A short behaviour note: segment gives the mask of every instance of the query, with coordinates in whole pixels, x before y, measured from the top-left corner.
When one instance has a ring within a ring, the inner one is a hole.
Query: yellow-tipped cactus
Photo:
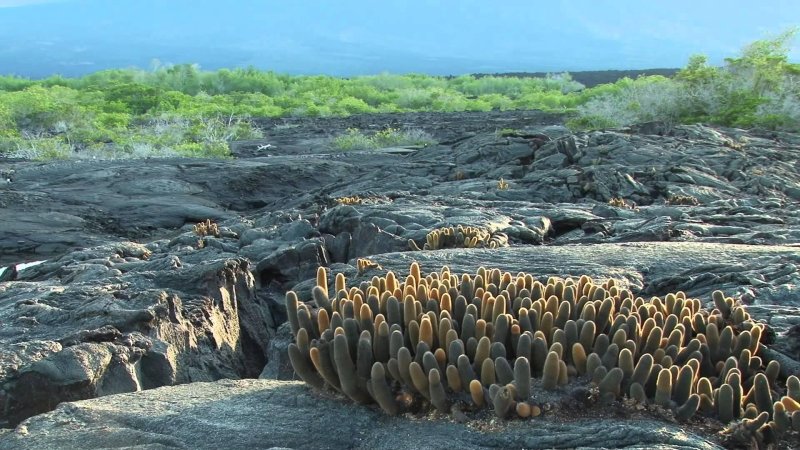
[[[499,418],[506,418],[514,405],[513,395],[511,390],[507,386],[499,389],[499,390],[492,400],[495,413]]]
[[[595,353],[591,353],[587,358],[586,367],[587,374],[593,376],[596,371],[599,367],[603,366],[602,362],[599,356]]]
[[[569,384],[598,387],[600,400],[613,401],[626,395],[640,403],[653,403],[672,410],[677,420],[690,420],[699,410],[756,439],[771,439],[794,431],[800,423],[800,379],[790,375],[783,391],[779,364],[757,355],[764,326],[755,323],[743,306],[719,293],[714,295],[715,310],[704,310],[700,301],[679,293],[643,299],[613,280],[597,285],[588,277],[562,279],[551,276],[545,283],[526,273],[515,274],[482,267],[474,274],[454,274],[447,268],[424,275],[418,263],[413,263],[408,277],[398,277],[392,272],[350,286],[342,273],[334,275],[334,290],[328,290],[328,271],[319,268],[309,303],[301,302],[295,292],[286,293],[286,310],[295,342],[289,345],[289,358],[299,377],[316,389],[333,389],[360,403],[378,403],[389,415],[430,406],[445,413],[469,392],[476,409],[491,404],[499,417],[537,417],[541,412],[536,397],[554,398],[558,393],[532,392],[536,377],[545,391]],[[465,242],[479,232],[472,227],[439,231],[428,244],[456,241]]]
[[[496,377],[494,361],[487,357],[482,364],[480,374],[481,372],[480,378],[483,385],[488,387],[496,382]]]
[[[772,424],[776,430],[780,433],[784,433],[792,429],[792,423],[790,415],[787,412],[783,403],[781,402],[775,402],[773,406]]]
[[[532,410],[531,405],[525,402],[520,402],[516,404],[516,411],[517,415],[521,418],[527,418],[531,416]]]
[[[632,383],[629,389],[629,394],[631,398],[642,404],[647,403],[647,397],[644,388],[641,384],[637,383]]]
[[[473,403],[481,408],[485,403],[485,394],[483,386],[480,381],[476,380],[472,380],[469,385],[469,389]]]
[[[558,360],[559,368],[558,385],[561,386],[568,384],[569,378],[569,371],[565,361],[563,360]]]
[[[321,376],[314,370],[313,365],[310,360],[310,356],[302,353],[299,347],[295,344],[291,343],[288,349],[288,353],[292,366],[303,381],[318,389],[322,389],[325,383]]]
[[[518,398],[523,401],[527,400],[531,395],[531,372],[530,365],[527,358],[523,357],[519,357],[515,362],[514,369],[514,381]]]
[[[559,369],[560,371],[559,362],[560,360],[558,354],[554,351],[550,351],[547,355],[543,370],[542,387],[549,390],[555,389],[557,387],[559,379]]]
[[[389,386],[386,381],[385,371],[381,363],[375,362],[371,369],[370,385],[371,395],[383,410],[388,414],[393,416],[399,413],[399,405],[392,394]]]
[[[409,371],[412,382],[415,389],[423,396],[430,401],[430,390],[428,378],[425,374],[423,369],[421,365],[415,361],[410,363],[409,367]]]
[[[430,392],[431,403],[442,413],[449,413],[450,406],[446,396],[444,388],[441,382],[441,377],[439,371],[433,368],[428,374],[428,381]]]
[[[364,258],[357,258],[357,269],[359,274],[362,274],[371,269],[382,270],[382,267],[377,263],[371,260]]]
[[[604,401],[611,401],[619,397],[621,390],[621,383],[624,375],[622,369],[615,367],[609,371],[599,384],[599,389],[601,397]]]
[[[728,384],[723,384],[719,389],[716,396],[717,414],[720,420],[724,423],[728,423],[734,419],[734,396],[732,387]]]
[[[656,386],[655,402],[656,404],[666,408],[670,407],[672,388],[672,375],[668,369],[662,369],[658,374]]]
[[[513,382],[515,378],[514,371],[511,367],[507,359],[503,357],[495,357],[494,362],[495,372],[498,383],[505,385]]]
[[[731,308],[729,303],[727,302],[723,292],[718,290],[712,293],[712,299],[716,308],[719,310],[722,315],[723,319],[729,319],[731,312]]]
[[[786,387],[787,385],[787,395],[796,401],[800,402],[800,379],[797,375],[792,375],[787,378]]]
[[[587,357],[584,348],[581,344],[576,342],[572,348],[572,359],[575,366],[576,370],[579,375],[583,375],[587,373]]]
[[[346,337],[341,334],[334,337],[334,361],[336,369],[340,379],[342,391],[350,398],[359,403],[369,403],[371,399],[365,390],[360,388],[354,365],[348,349],[348,345]]]
[[[783,404],[784,408],[788,413],[792,413],[796,411],[800,410],[800,402],[799,402],[788,396],[784,396],[781,400],[782,405]]]
[[[508,236],[501,232],[494,232],[484,228],[458,225],[457,227],[444,227],[432,230],[426,235],[423,250],[436,250],[450,248],[496,248],[508,246]],[[409,247],[414,251],[420,250],[415,241],[409,239]]]
[[[773,409],[773,401],[768,379],[766,375],[761,373],[755,375],[753,387],[756,406],[758,407],[760,411],[765,411],[772,415]]]
[[[457,367],[453,365],[449,365],[446,369],[446,377],[448,386],[450,390],[457,393],[463,391],[463,386],[461,378]]]
[[[701,399],[698,394],[691,394],[685,403],[680,406],[676,411],[676,417],[678,420],[685,421],[690,419],[697,411],[699,407]]]
[[[688,400],[692,393],[692,389],[694,385],[694,372],[691,366],[686,365],[680,368],[676,383],[674,387],[673,396],[674,401],[679,405],[685,404]],[[699,405],[699,398],[698,400],[698,407]]]
[[[290,291],[286,293],[285,299],[285,303],[287,311],[287,315],[288,321],[290,325],[290,329],[293,335],[297,334],[300,327],[299,323],[298,314],[298,305],[299,301],[296,292]]]
[[[197,236],[202,237],[209,236],[220,237],[220,230],[218,224],[217,224],[209,219],[206,219],[205,221],[198,223],[193,227],[193,231]]]

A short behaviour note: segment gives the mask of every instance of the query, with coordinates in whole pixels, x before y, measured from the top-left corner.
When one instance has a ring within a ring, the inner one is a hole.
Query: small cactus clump
[[[333,291],[328,288],[327,270],[319,267],[312,303],[304,304],[292,290],[286,294],[287,315],[296,341],[289,346],[289,358],[299,378],[318,389],[331,389],[361,404],[377,403],[388,415],[431,408],[447,414],[454,405],[463,410],[492,409],[498,417],[536,417],[542,413],[542,399],[568,392],[569,385],[587,387],[599,405],[627,398],[665,411],[681,422],[699,415],[720,420],[731,437],[764,441],[800,432],[800,379],[790,375],[784,388],[778,381],[780,366],[773,360],[766,365],[758,354],[764,326],[751,319],[745,308],[719,291],[712,292],[713,310],[680,292],[645,300],[611,279],[599,285],[588,277],[540,280],[527,273],[514,274],[481,267],[475,274],[454,274],[446,267],[425,276],[415,262],[404,279],[390,272],[348,288],[343,273],[336,274]]]
[[[218,225],[214,222],[207,218],[205,221],[198,223],[193,227],[193,231],[196,235],[200,237],[209,236],[220,237],[220,231]]]
[[[353,195],[355,196],[338,197],[333,199],[333,202],[337,205],[363,205],[372,204],[385,203],[389,201],[387,198],[379,196],[363,196]]]
[[[699,201],[696,197],[689,195],[672,195],[668,197],[666,203],[669,205],[695,206],[701,205]]]
[[[436,250],[450,248],[498,248],[508,246],[508,237],[505,233],[499,232],[492,232],[482,227],[466,226],[459,225],[456,227],[444,227],[433,230],[426,235],[426,242],[421,250],[414,240],[409,240],[409,246],[413,251],[426,250]]]
[[[614,197],[608,200],[608,205],[618,208],[635,210],[636,206],[635,202],[628,201],[620,197]]]
[[[334,200],[337,204],[344,205],[355,205],[362,204],[364,200],[361,197],[357,196],[350,196],[348,197],[341,197],[337,198]]]
[[[369,259],[365,258],[357,258],[357,269],[359,276],[368,270],[373,269],[382,270],[382,267],[377,263]]]

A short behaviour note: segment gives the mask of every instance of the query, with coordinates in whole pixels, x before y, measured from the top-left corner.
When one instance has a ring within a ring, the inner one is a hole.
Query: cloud
[[[21,7],[33,5],[37,4],[61,2],[65,0],[0,0],[0,8]]]

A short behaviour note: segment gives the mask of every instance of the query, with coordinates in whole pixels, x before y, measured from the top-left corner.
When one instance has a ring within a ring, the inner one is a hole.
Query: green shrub
[[[136,83],[128,83],[114,86],[105,91],[106,100],[110,102],[118,102],[123,103],[132,114],[141,115],[158,106],[160,102],[159,96],[160,92],[156,88]]]
[[[409,88],[407,89],[398,90],[398,96],[395,102],[399,107],[411,110],[430,110],[433,99],[433,94],[430,90],[418,88]]]
[[[606,115],[589,115],[584,113],[574,118],[567,120],[566,124],[568,128],[575,130],[593,130],[607,128],[613,128],[619,124]]]
[[[485,94],[478,97],[478,100],[486,103],[490,105],[493,110],[499,110],[504,111],[514,109],[514,103],[509,97],[499,94],[493,93],[495,94]]]
[[[486,112],[492,110],[492,106],[490,103],[480,99],[475,99],[473,100],[469,100],[467,104],[467,110],[472,111],[481,111]]]
[[[372,107],[363,100],[353,97],[348,96],[337,101],[335,106],[334,111],[342,115],[358,114],[372,112],[374,111]]]
[[[174,147],[174,150],[178,155],[190,157],[205,158],[225,158],[230,157],[230,152],[228,144],[226,142],[218,141],[213,142],[195,143],[196,142],[179,144]]]
[[[423,131],[418,129],[400,130],[393,128],[389,128],[376,132],[371,136],[367,136],[359,130],[354,128],[349,128],[346,133],[335,137],[331,142],[333,147],[340,150],[361,150],[382,148],[398,146],[425,146],[435,144],[435,140],[430,135]]]
[[[773,129],[800,130],[800,65],[788,62],[789,45],[798,30],[792,29],[772,39],[757,41],[744,48],[739,57],[727,59],[724,67],[709,66],[705,57],[701,55],[692,56],[685,67],[672,80],[661,77],[640,77],[635,80],[623,79],[611,85],[598,86],[580,93],[582,100],[578,108],[578,117],[569,122],[572,127],[587,128],[628,125],[635,122],[655,120],[676,123],[708,122],[721,125],[741,127],[763,127]]]
[[[11,76],[0,77],[0,152],[58,157],[96,152],[98,157],[130,157],[134,155],[225,155],[228,141],[262,137],[247,118],[294,116],[325,117],[379,112],[392,113],[411,111],[479,111],[525,109],[575,113],[568,124],[575,128],[596,128],[622,126],[641,121],[658,120],[674,123],[706,122],[732,126],[800,130],[800,65],[789,62],[787,52],[797,30],[790,30],[771,40],[758,41],[746,47],[738,57],[727,59],[724,67],[709,66],[704,56],[694,56],[674,78],[642,77],[586,89],[567,74],[552,74],[542,78],[461,76],[450,78],[413,74],[384,74],[343,79],[325,76],[292,76],[250,68],[202,72],[197,65],[154,65],[153,70],[119,69],[101,71],[78,78],[52,76],[38,81]],[[334,146],[343,149],[370,148],[397,145],[427,145],[434,141],[417,130],[396,131],[386,136],[350,131],[334,139]]]
[[[293,76],[260,71],[253,68],[211,71],[203,71],[191,64],[167,65],[155,63],[152,70],[118,69],[100,71],[78,78],[50,77],[40,80],[30,80],[12,76],[0,77],[0,138],[4,139],[0,151],[7,152],[36,147],[34,140],[55,138],[74,149],[76,158],[87,152],[97,152],[96,157],[136,157],[131,155],[176,155],[175,146],[186,144],[180,151],[193,154],[220,153],[200,150],[189,144],[221,143],[232,140],[257,138],[261,135],[248,122],[247,117],[309,116],[314,117],[341,116],[376,112],[391,113],[410,111],[483,111],[519,108],[563,108],[555,98],[580,87],[567,74],[544,78],[482,77],[467,76],[448,78],[414,74],[401,75],[387,74],[340,79],[326,76]],[[361,148],[388,145],[423,145],[432,142],[429,136],[402,136],[393,141],[383,138],[368,142],[354,134],[346,145],[347,136],[340,138],[344,147]]]
[[[7,153],[10,157],[44,161],[47,160],[61,160],[68,159],[74,155],[74,150],[72,146],[57,138],[35,138],[31,139],[17,140],[13,144],[16,148]]]
[[[578,106],[578,118],[568,121],[570,126],[580,128],[599,128],[623,126],[638,122],[657,120],[674,123],[680,119],[682,110],[684,106],[682,86],[676,81],[660,76],[648,76],[635,79],[624,79],[616,83],[622,86],[616,93],[605,93],[597,97],[589,99],[586,103]]]
[[[4,105],[0,103],[0,138],[6,138],[19,136],[19,133],[15,126],[13,118],[8,108]]]
[[[377,148],[397,146],[426,146],[434,143],[433,138],[422,130],[417,129],[405,130],[401,130],[393,128],[387,128],[377,132],[373,135],[371,140]]]
[[[375,148],[373,141],[359,130],[355,128],[348,128],[344,134],[335,137],[332,141],[333,147],[342,150],[359,150]]]
[[[457,92],[446,91],[442,90],[436,90],[432,92],[430,107],[433,111],[442,112],[456,112],[468,110],[470,103],[465,96]]]

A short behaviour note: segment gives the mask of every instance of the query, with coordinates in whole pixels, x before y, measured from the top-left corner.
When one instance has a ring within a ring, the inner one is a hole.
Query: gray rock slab
[[[257,448],[394,450],[399,448],[432,449],[447,448],[470,449],[508,448],[545,449],[549,448],[716,449],[722,447],[705,438],[672,424],[640,419],[626,420],[598,418],[554,421],[545,416],[527,421],[496,422],[480,418],[463,424],[444,416],[408,417],[388,417],[372,408],[324,397],[299,382],[264,380],[227,380],[214,383],[197,383],[63,404],[53,411],[27,420],[10,433],[0,436],[0,449],[96,449],[119,448],[155,449],[174,448],[199,449],[250,449]]]
[[[0,283],[0,421],[13,423],[51,409],[60,401],[77,400],[186,382],[257,376],[263,368],[269,340],[279,323],[273,315],[271,302],[263,291],[255,293],[253,277],[246,260],[217,255],[214,248],[192,250],[203,254],[197,262],[191,253],[183,255],[178,251],[152,254],[141,244],[104,246],[70,254],[54,262],[48,262],[20,271],[20,280]],[[89,265],[85,261],[101,261]],[[96,268],[109,269],[101,273]]]

